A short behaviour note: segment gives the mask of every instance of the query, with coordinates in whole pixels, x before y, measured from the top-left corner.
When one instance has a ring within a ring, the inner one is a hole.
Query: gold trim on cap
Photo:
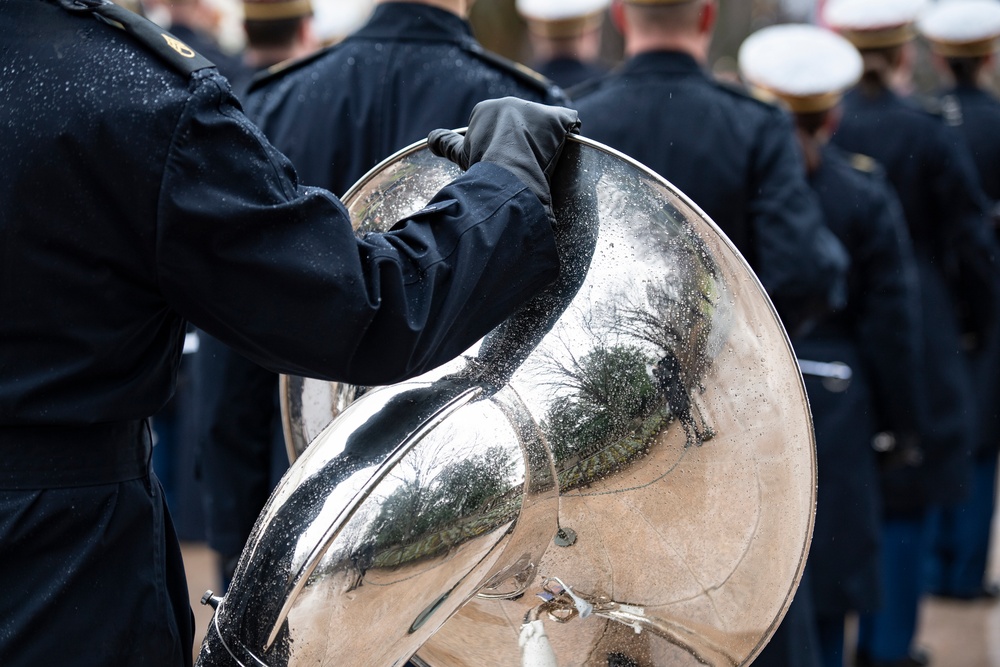
[[[830,110],[841,101],[843,94],[841,90],[809,95],[793,95],[779,91],[771,87],[751,83],[751,92],[755,98],[774,104],[784,105],[788,110],[794,113],[816,113]]]
[[[836,91],[819,94],[804,96],[795,96],[778,93],[775,93],[786,105],[792,113],[816,113],[830,110],[838,104],[842,98],[842,91]]]
[[[312,15],[311,0],[274,0],[263,2],[254,2],[244,1],[243,6],[245,20],[275,20],[304,17]]]
[[[837,28],[837,32],[847,39],[859,49],[871,49],[891,47],[904,44],[914,39],[916,35],[912,22],[901,25],[876,29],[856,30],[841,28]]]
[[[990,55],[997,50],[997,36],[974,41],[954,42],[928,38],[932,51],[937,54],[947,58],[981,57]]]
[[[604,10],[602,9],[582,16],[560,19],[545,19],[529,16],[525,16],[529,31],[536,35],[552,39],[569,38],[590,32],[601,27],[604,17]]]

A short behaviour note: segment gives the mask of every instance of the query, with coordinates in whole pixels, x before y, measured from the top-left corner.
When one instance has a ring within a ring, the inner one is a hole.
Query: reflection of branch
[[[543,428],[557,461],[564,461],[571,457],[586,457],[601,447],[612,444],[636,429],[657,408],[657,391],[648,370],[652,360],[647,357],[640,348],[627,346],[596,347],[579,361],[565,362],[550,358],[546,360],[554,374],[561,375],[560,387],[572,389],[553,399],[545,418]]]
[[[638,454],[633,447],[636,432],[651,423],[676,418],[683,429],[687,446],[699,445],[714,435],[697,412],[691,393],[705,390],[701,383],[709,364],[707,348],[713,320],[718,283],[715,268],[695,237],[678,239],[662,238],[662,248],[666,265],[665,272],[650,280],[627,281],[612,295],[576,313],[573,337],[557,336],[537,357],[547,380],[538,383],[554,391],[543,427],[561,473],[587,463],[588,472],[626,464]],[[599,452],[610,454],[597,465],[592,459]],[[587,353],[577,357],[583,339]],[[578,476],[581,481],[592,477],[589,473]]]
[[[567,386],[579,390],[584,387],[572,384],[567,385],[565,378],[577,378],[585,362],[576,355],[574,349],[581,347],[579,334],[584,334],[583,338],[590,343],[582,348],[592,350],[597,348],[613,346],[612,333],[608,326],[598,330],[594,310],[575,309],[576,318],[573,328],[575,336],[568,338],[562,335],[555,335],[550,338],[553,344],[558,344],[559,351],[547,348],[540,348],[537,357],[543,369],[554,375],[557,379],[549,382],[541,382],[542,386],[559,387]],[[570,361],[564,362],[558,359],[559,352]]]
[[[564,387],[581,391],[583,387],[580,383],[567,382],[567,378],[571,380],[577,378],[581,364],[580,360],[575,356],[570,345],[561,340],[568,362],[561,361],[553,352],[543,349],[537,354],[542,367],[558,379],[550,381],[543,381],[539,383],[543,386],[558,388]]]
[[[671,353],[682,363],[685,384],[691,388],[703,373],[707,363],[705,352],[714,304],[706,286],[693,285],[674,285],[666,279],[659,283],[647,285],[645,303],[639,303],[633,296],[623,300],[614,324],[618,331],[652,344],[658,349]]]

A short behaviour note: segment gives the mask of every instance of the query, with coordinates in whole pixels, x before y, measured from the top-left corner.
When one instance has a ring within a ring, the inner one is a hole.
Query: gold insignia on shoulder
[[[542,83],[547,83],[547,79],[542,75],[536,71],[520,63],[514,62],[513,64],[516,69],[521,72]]]
[[[852,167],[859,171],[866,172],[874,172],[877,167],[876,161],[872,158],[866,155],[856,153],[851,155],[850,161]]]
[[[166,42],[172,49],[185,58],[194,58],[196,54],[195,51],[185,44],[174,37],[166,33],[160,33]]]

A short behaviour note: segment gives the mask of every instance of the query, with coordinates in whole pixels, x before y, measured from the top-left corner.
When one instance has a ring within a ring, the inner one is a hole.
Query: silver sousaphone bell
[[[812,529],[815,477],[812,425],[802,379],[783,328],[753,272],[712,221],[668,182],[627,157],[585,138],[571,138],[552,182],[562,271],[555,283],[455,361],[413,380],[381,388],[360,388],[287,376],[282,383],[286,437],[296,459],[257,520],[227,595],[219,601],[198,661],[201,666],[402,665],[408,660],[430,667],[740,665],[754,659],[784,615],[801,575]],[[383,230],[418,209],[459,172],[456,166],[431,154],[423,141],[384,161],[354,187],[344,199],[360,231]]]

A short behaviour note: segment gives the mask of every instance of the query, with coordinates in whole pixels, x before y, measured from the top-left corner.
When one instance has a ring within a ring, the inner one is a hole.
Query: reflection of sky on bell
[[[378,503],[401,490],[414,489],[432,490],[441,486],[455,483],[454,472],[459,464],[471,462],[485,470],[500,483],[509,488],[523,483],[523,468],[515,465],[513,455],[520,453],[516,450],[508,453],[512,456],[504,461],[490,449],[498,443],[510,441],[510,424],[488,405],[482,403],[465,406],[460,412],[437,424],[434,429],[419,441],[379,484],[372,498]],[[469,458],[473,452],[479,458]]]
[[[322,470],[328,462],[340,455],[346,445],[346,441],[341,437],[324,444],[324,448],[309,448],[300,457],[301,461],[294,465],[285,473],[288,483],[282,484],[275,490],[276,498],[265,508],[265,512],[276,506],[305,479]],[[370,392],[340,413],[340,419],[345,421],[345,427],[337,432],[341,434],[354,432],[370,418],[368,409],[377,410],[394,397],[398,391],[389,389]],[[321,383],[315,382],[307,386],[314,391]],[[322,393],[328,396],[333,395],[329,389],[324,389]],[[320,423],[320,418],[313,418],[314,423]],[[330,421],[329,415],[325,420],[328,426]],[[272,517],[269,513],[266,518],[269,522]]]
[[[397,221],[414,213],[434,196],[443,184],[458,177],[462,173],[457,166],[448,161],[434,156],[428,151],[421,151],[408,160],[398,162],[379,173],[380,166],[373,167],[371,180],[364,176],[341,200],[349,203],[349,212],[356,229],[360,232],[375,231],[384,231]],[[356,191],[367,192],[368,196],[351,196]],[[420,178],[412,177],[419,172]]]
[[[296,540],[292,562],[301,564],[310,558],[311,554],[328,539],[329,526],[334,525],[334,520],[339,514],[352,500],[361,486],[371,477],[372,469],[368,468],[357,471],[344,482],[328,491],[316,519],[310,523]],[[325,558],[338,558],[335,554],[328,553]]]

